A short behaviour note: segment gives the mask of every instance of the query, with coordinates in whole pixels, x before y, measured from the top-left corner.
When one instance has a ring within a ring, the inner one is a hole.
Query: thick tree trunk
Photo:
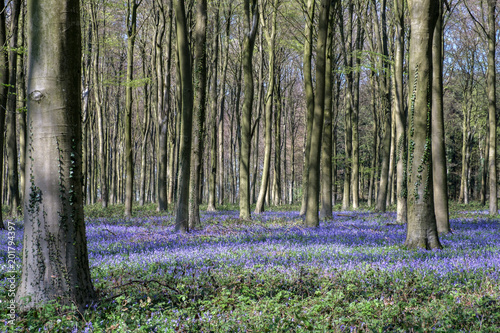
[[[21,205],[19,193],[18,155],[16,126],[17,120],[17,99],[16,95],[17,73],[16,75],[18,55],[17,49],[18,45],[18,30],[21,5],[22,0],[13,0],[11,8],[11,27],[9,66],[9,86],[7,96],[8,124],[6,134],[6,144],[8,164],[8,182],[10,197],[10,203],[11,207],[10,211],[12,216],[17,217]]]
[[[439,233],[446,233],[450,232],[448,201],[446,154],[443,109],[443,51],[442,53],[443,39],[442,23],[443,1],[439,0],[439,13],[433,35],[432,54],[433,59],[432,94],[432,151],[434,208],[436,217],[437,229]]]
[[[252,62],[254,45],[258,28],[258,7],[257,0],[245,0],[244,4],[247,26],[243,43],[242,63],[244,76],[244,96],[241,119],[241,142],[239,168],[239,205],[240,209],[239,216],[242,220],[250,220],[250,189],[249,176],[251,144],[251,124],[254,92],[253,73],[253,69]]]
[[[496,155],[497,140],[496,95],[496,65],[495,60],[497,22],[495,18],[496,2],[495,0],[488,0],[488,62],[487,77],[488,95],[489,135],[488,171],[489,175],[489,215],[498,215],[497,194],[497,178]]]
[[[63,2],[59,1],[28,1],[28,92],[29,156],[27,165],[30,181],[26,185],[26,197],[24,217],[24,240],[22,273],[16,299],[21,311],[42,307],[49,302],[56,301],[65,305],[75,304],[81,312],[96,298],[91,279],[86,241],[81,184],[81,89],[80,84],[81,70],[79,64],[81,60],[80,17],[78,1],[70,0]]]
[[[321,8],[319,16],[318,37],[316,52],[317,56],[316,65],[316,87],[314,105],[314,115],[313,119],[312,132],[308,133],[311,138],[311,145],[309,153],[308,192],[305,224],[310,227],[319,227],[319,205],[320,165],[321,145],[324,117],[325,95],[326,59],[329,14],[330,10],[330,0],[321,0]]]
[[[0,229],[6,229],[3,223],[2,208],[3,186],[4,182],[3,178],[4,142],[5,116],[5,112],[7,100],[7,88],[9,80],[8,77],[8,56],[6,48],[3,46],[0,50],[0,133],[3,133],[0,136]],[[3,1],[0,6],[0,45],[6,45],[6,26],[5,13],[6,9]]]
[[[177,46],[178,50],[180,75],[182,90],[181,96],[182,100],[180,137],[179,156],[179,182],[177,200],[177,206],[175,230],[184,233],[189,232],[189,187],[190,181],[191,151],[193,100],[193,93],[191,63],[191,56],[188,35],[188,29],[185,11],[184,2],[179,0],[175,0],[174,5],[176,18],[177,36]]]
[[[431,105],[429,105],[432,82],[432,36],[439,11],[438,4],[432,0],[426,0],[422,1],[410,0],[409,4],[411,24],[411,30],[409,74],[411,91],[410,97],[410,113],[408,154],[409,158],[408,181],[408,215],[407,234],[405,244],[406,248],[440,249],[441,245],[438,236],[434,211],[433,190],[431,129],[432,114]]]
[[[207,0],[199,0],[197,3],[196,16],[196,24],[194,34],[194,65],[195,75],[194,79],[195,85],[195,99],[193,108],[196,118],[193,125],[193,138],[194,140],[191,153],[191,168],[189,202],[189,229],[193,229],[201,226],[199,211],[199,204],[201,199],[200,192],[202,158],[204,147],[205,133],[206,101],[207,72],[206,39],[207,11]]]

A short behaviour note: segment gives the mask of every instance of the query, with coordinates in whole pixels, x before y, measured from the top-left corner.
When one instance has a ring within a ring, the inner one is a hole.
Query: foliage
[[[130,219],[120,218],[123,207],[112,207],[104,211],[93,206],[88,208],[87,231],[92,277],[101,301],[82,314],[75,309],[53,303],[19,317],[14,326],[3,326],[5,331],[96,332],[231,332],[235,331],[280,332],[326,331],[335,332],[369,331],[384,332],[434,331],[438,332],[465,331],[497,332],[500,328],[500,303],[499,220],[487,218],[484,211],[467,212],[458,206],[451,221],[453,234],[442,235],[443,251],[407,251],[402,249],[405,227],[394,223],[395,213],[336,212],[332,220],[322,221],[320,229],[302,228],[302,219],[297,212],[284,210],[252,216],[253,222],[239,221],[237,211],[223,211],[201,214],[204,228],[187,235],[173,233],[174,218],[170,215],[154,216],[153,205],[135,209],[137,217]],[[16,223],[16,248],[20,254],[22,238],[22,223]],[[4,265],[8,256],[4,246],[0,251],[0,263]],[[0,299],[7,299],[6,288],[1,288]],[[2,318],[6,318],[6,307],[1,305]],[[7,233],[2,231],[2,240],[6,239]],[[1,284],[6,285],[4,275]]]

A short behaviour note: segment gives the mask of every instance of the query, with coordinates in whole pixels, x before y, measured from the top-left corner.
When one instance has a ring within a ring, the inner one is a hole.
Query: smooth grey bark
[[[252,62],[254,45],[258,28],[258,5],[257,0],[245,0],[244,5],[246,21],[246,29],[243,42],[242,59],[242,64],[244,76],[244,97],[240,124],[241,128],[241,142],[239,168],[239,206],[240,210],[239,215],[240,219],[245,220],[250,220],[250,176],[249,171],[250,167],[251,137],[251,124],[254,93],[253,70]]]
[[[198,0],[196,7],[196,23],[194,31],[194,91],[195,97],[193,109],[195,117],[193,125],[192,136],[193,143],[191,153],[191,169],[190,182],[189,205],[189,229],[201,227],[199,211],[201,179],[202,164],[202,158],[204,147],[206,124],[205,126],[206,108],[207,67],[207,58],[206,54],[207,50],[206,43],[207,9],[207,0]]]
[[[447,172],[446,159],[444,122],[443,109],[443,13],[443,1],[439,0],[439,12],[435,28],[433,34],[432,55],[433,59],[432,94],[432,151],[434,208],[436,217],[437,229],[439,233],[447,233],[451,232],[449,220]]]
[[[9,83],[7,95],[7,109],[8,113],[6,131],[6,145],[8,165],[8,182],[10,197],[10,211],[12,216],[17,217],[21,205],[19,191],[18,155],[17,142],[16,138],[17,136],[16,130],[17,126],[17,98],[16,94],[17,74],[17,64],[18,56],[17,51],[18,43],[19,19],[22,0],[12,0],[10,20],[11,26],[10,32],[11,36],[9,45],[10,49],[9,56]]]
[[[318,28],[318,37],[316,51],[316,87],[314,105],[314,114],[312,128],[312,132],[307,134],[311,136],[311,145],[309,153],[308,190],[305,224],[309,227],[319,227],[319,207],[320,163],[322,135],[324,118],[326,66],[326,57],[329,15],[330,9],[330,0],[321,0]]]
[[[329,43],[327,55],[325,74],[325,105],[321,157],[321,169],[322,173],[321,178],[321,202],[320,219],[324,219],[331,218],[333,214],[332,211],[332,139],[333,120],[332,113],[333,104],[332,93],[332,82],[333,74],[332,69],[334,56],[332,52],[334,28],[334,20],[330,19],[330,26]]]
[[[8,57],[7,50],[6,31],[5,8],[4,2],[2,2],[0,6],[0,47],[1,45],[0,54],[0,133],[4,133],[5,125],[5,112],[7,100],[7,88],[9,80],[8,77],[9,74],[8,69]],[[6,229],[3,223],[2,208],[1,194],[3,193],[3,167],[1,167],[0,170],[0,229]],[[3,166],[4,152],[4,135],[0,135],[0,166]]]
[[[134,199],[133,187],[134,181],[134,171],[132,145],[132,108],[133,100],[132,91],[133,71],[134,49],[135,41],[137,33],[137,10],[142,0],[129,0],[127,10],[127,67],[126,80],[127,84],[126,89],[125,116],[125,150],[126,172],[125,195],[125,209],[124,214],[126,218],[130,218],[132,215],[132,207]]]
[[[488,162],[489,184],[489,215],[498,215],[497,182],[496,150],[497,148],[497,128],[496,105],[496,54],[496,38],[497,24],[495,16],[496,6],[496,0],[488,0],[488,62],[487,77],[489,129],[489,141]]]
[[[388,48],[388,42],[386,16],[386,0],[382,0],[381,7],[381,25],[379,27],[378,18],[374,13],[374,19],[375,31],[377,35],[377,46],[379,54],[379,63],[380,73],[378,79],[381,95],[381,104],[382,110],[381,115],[383,124],[382,150],[381,154],[382,158],[379,190],[377,196],[376,210],[380,212],[385,212],[386,206],[388,187],[389,166],[390,160],[391,132],[391,110],[389,82],[389,67],[387,59],[389,59]]]
[[[155,16],[155,26],[154,53],[156,76],[156,100],[157,104],[156,109],[156,113],[157,159],[157,168],[158,172],[157,177],[157,211],[166,211],[168,207],[167,194],[168,132],[168,115],[170,108],[170,74],[171,50],[171,41],[172,31],[171,26],[172,22],[171,15],[171,4],[166,9],[162,0],[157,0],[153,3],[157,6]],[[168,11],[169,25],[166,44],[167,50],[167,71],[165,71],[165,67],[163,55],[163,48],[165,31],[167,24],[167,17],[166,11]]]
[[[315,0],[308,0],[307,5],[307,13],[305,31],[305,37],[303,62],[303,66],[306,106],[306,136],[304,152],[304,160],[302,180],[302,202],[300,211],[300,215],[304,215],[306,212],[308,192],[309,155],[311,143],[310,133],[312,132],[312,128],[314,113],[314,95],[312,75],[312,67],[311,63],[312,59],[312,55],[314,23]]]
[[[407,195],[406,189],[407,173],[406,126],[407,119],[403,99],[403,72],[404,50],[404,0],[395,0],[394,2],[396,27],[395,32],[395,59],[394,64],[395,86],[395,96],[394,110],[396,121],[396,206],[397,213],[396,222],[402,224],[407,222],[407,205],[406,201]]]
[[[268,57],[269,61],[268,68],[268,85],[265,100],[265,135],[264,158],[261,183],[256,205],[255,212],[257,214],[264,212],[264,205],[269,181],[270,173],[271,150],[272,146],[272,122],[273,96],[275,88],[275,39],[276,33],[277,11],[276,5],[278,1],[274,0],[273,5],[271,28],[271,34],[266,27],[266,22],[264,18],[264,7],[261,1],[260,18],[260,23],[264,32],[268,47]]]
[[[20,283],[15,297],[21,311],[39,308],[52,301],[65,305],[75,304],[81,313],[96,297],[90,274],[83,213],[81,143],[81,69],[79,65],[81,60],[80,20],[79,0],[47,0],[43,1],[29,0],[27,24],[28,38],[28,73],[27,77],[29,134],[28,139],[29,154],[27,164],[30,179],[26,186],[24,218],[23,262]]]
[[[24,200],[24,190],[26,182],[25,172],[26,156],[26,98],[25,75],[25,71],[24,67],[25,61],[25,51],[21,52],[18,52],[17,73],[17,100],[18,118],[19,140],[19,181],[20,199],[21,205]],[[22,4],[20,18],[19,36],[20,40],[18,44],[21,48],[25,49],[25,6]]]
[[[441,245],[438,236],[434,210],[433,191],[432,158],[432,135],[431,131],[432,109],[431,89],[432,85],[432,37],[439,11],[438,4],[432,0],[409,0],[408,3],[410,12],[411,28],[409,74],[411,92],[409,97],[410,113],[408,144],[408,213],[407,232],[405,244],[406,248],[441,249]]]
[[[179,184],[178,189],[175,231],[185,233],[189,231],[189,194],[192,136],[193,100],[193,91],[190,48],[188,36],[188,28],[185,11],[184,2],[179,0],[174,0],[174,6],[176,18],[177,45],[179,57],[179,65],[182,90],[181,96],[182,100],[180,137],[179,158]]]
[[[218,73],[219,69],[218,65],[219,53],[219,38],[220,20],[219,15],[221,4],[220,2],[215,13],[215,18],[214,29],[212,55],[213,53],[212,66],[212,71],[213,75],[211,93],[211,115],[212,123],[210,147],[210,163],[208,179],[209,185],[208,198],[207,211],[212,212],[216,212],[216,199],[217,167],[218,169],[217,160],[217,154],[218,120],[217,122],[218,114]]]

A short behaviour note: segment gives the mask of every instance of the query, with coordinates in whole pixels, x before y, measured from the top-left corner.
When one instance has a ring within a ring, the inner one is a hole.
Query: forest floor
[[[381,214],[368,211],[335,212],[332,219],[322,221],[318,229],[303,228],[303,219],[290,207],[253,216],[253,222],[241,222],[235,209],[202,214],[203,229],[184,235],[173,233],[173,215],[156,215],[152,206],[136,210],[136,217],[126,220],[120,217],[120,206],[104,211],[96,206],[86,208],[87,236],[92,279],[100,300],[82,315],[73,308],[62,307],[55,303],[19,316],[13,325],[7,320],[8,284],[6,272],[8,235],[6,231],[0,231],[0,301],[0,331],[49,332],[364,332],[500,332],[500,218],[490,218],[485,210],[468,211],[466,207],[454,207],[450,222],[454,233],[439,236],[445,249],[437,251],[409,250],[403,248],[406,226],[395,224],[395,212]],[[23,227],[21,221],[16,221],[16,256],[20,259]],[[17,264],[16,280],[20,278],[20,264]]]

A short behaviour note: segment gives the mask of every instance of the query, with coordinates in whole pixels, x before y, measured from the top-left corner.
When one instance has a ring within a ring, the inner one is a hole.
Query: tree
[[[419,1],[415,0],[408,0],[410,14],[411,28],[409,74],[410,89],[409,104],[410,105],[408,147],[408,219],[405,246],[409,248],[440,249],[441,245],[438,237],[433,199],[432,152],[431,131],[432,109],[431,91],[432,81],[432,36],[439,12],[438,3],[432,0]]]
[[[244,98],[241,119],[241,140],[240,159],[239,163],[240,167],[239,198],[240,213],[239,218],[245,220],[250,220],[250,184],[249,169],[251,146],[251,118],[253,104],[254,90],[252,61],[254,46],[258,28],[258,5],[257,0],[245,0],[244,4],[246,23],[246,29],[243,43],[242,58],[242,62],[244,77]]]
[[[196,19],[196,24],[194,32],[194,47],[195,93],[194,110],[196,118],[193,127],[193,138],[194,140],[191,159],[190,193],[189,208],[189,229],[201,226],[199,213],[200,191],[201,176],[202,156],[204,148],[205,132],[206,97],[207,75],[206,36],[207,14],[207,0],[200,0],[197,2]]]
[[[3,133],[0,136],[0,166],[3,165],[4,153],[4,134],[3,136],[5,125],[5,111],[7,99],[8,81],[9,83],[8,74],[9,76],[8,67],[8,57],[6,45],[6,35],[5,4],[3,1],[0,7],[0,44],[2,47],[0,51],[0,133]],[[0,197],[0,229],[6,229],[3,223],[2,208],[2,201]],[[3,166],[0,170],[0,194],[3,193]]]
[[[313,34],[314,29],[313,20],[314,22],[315,0],[308,0],[307,7],[305,33],[306,39],[304,45],[303,65],[304,79],[304,86],[306,102],[306,137],[304,153],[304,159],[302,181],[302,192],[303,190],[302,202],[300,211],[300,215],[304,215],[306,213],[308,190],[309,154],[311,143],[310,133],[312,132],[312,128],[314,111],[314,94],[312,76],[312,64],[311,66],[312,56]]]
[[[496,149],[497,147],[497,129],[496,106],[496,69],[495,58],[497,25],[495,17],[496,5],[496,0],[488,0],[488,31],[487,35],[488,43],[488,66],[487,73],[488,105],[489,127],[489,150],[488,155],[489,185],[489,215],[498,215],[497,184]]]
[[[443,41],[442,37],[443,15],[443,1],[439,1],[439,13],[433,34],[432,55],[433,61],[432,66],[433,70],[432,77],[432,151],[433,177],[433,190],[435,211],[437,227],[439,233],[446,233],[450,232],[448,201],[446,157],[443,109],[443,60],[442,49]]]
[[[189,231],[189,226],[188,222],[189,216],[189,194],[190,174],[191,156],[192,134],[193,91],[190,49],[188,35],[188,28],[185,11],[184,1],[175,0],[174,5],[176,18],[177,36],[177,44],[179,59],[180,80],[181,90],[181,123],[180,136],[179,159],[179,187],[177,199],[177,206],[175,230],[185,233]]]
[[[134,195],[133,191],[134,175],[134,170],[132,148],[132,106],[133,102],[132,98],[133,65],[134,57],[134,48],[137,31],[137,10],[142,0],[128,0],[127,15],[127,65],[126,84],[125,121],[125,149],[126,171],[125,198],[125,217],[130,218],[132,214],[132,207]]]
[[[310,227],[315,227],[319,226],[319,202],[320,166],[321,144],[323,127],[325,99],[326,59],[328,28],[328,23],[330,8],[330,0],[322,0],[318,28],[318,32],[316,70],[316,88],[314,104],[314,115],[313,119],[312,132],[307,134],[311,137],[311,145],[309,153],[308,192],[305,224]]]
[[[394,4],[396,20],[395,39],[395,62],[394,66],[395,84],[395,98],[394,109],[396,120],[396,163],[397,175],[396,180],[397,222],[402,224],[407,222],[407,204],[406,179],[407,175],[406,124],[407,119],[403,101],[403,71],[404,49],[404,0],[395,0]]]
[[[96,298],[90,275],[83,214],[81,151],[81,89],[80,85],[81,69],[79,65],[81,58],[80,20],[79,0],[48,0],[44,1],[28,0],[28,96],[28,138],[29,156],[27,164],[30,179],[26,186],[24,221],[23,261],[21,281],[15,298],[23,311],[40,307],[50,301],[57,300],[63,304],[76,304],[81,311]]]
[[[8,163],[8,180],[11,203],[11,213],[14,217],[18,215],[18,209],[20,205],[18,168],[18,157],[16,125],[17,103],[16,89],[17,77],[16,73],[17,69],[18,52],[18,30],[21,5],[21,0],[13,0],[11,8],[11,29],[9,60],[9,82],[7,96],[8,123],[6,137],[6,143]]]
[[[271,33],[268,31],[264,17],[264,12],[265,8],[261,1],[260,16],[260,20],[262,28],[264,31],[265,37],[268,44],[269,60],[268,70],[269,72],[267,93],[265,99],[265,137],[264,160],[261,184],[255,209],[255,213],[262,213],[264,210],[264,204],[269,182],[271,154],[272,120],[273,96],[275,88],[275,38],[276,34],[277,8],[279,4],[279,0],[273,0],[272,22],[271,23]],[[278,151],[280,149],[274,148]]]

